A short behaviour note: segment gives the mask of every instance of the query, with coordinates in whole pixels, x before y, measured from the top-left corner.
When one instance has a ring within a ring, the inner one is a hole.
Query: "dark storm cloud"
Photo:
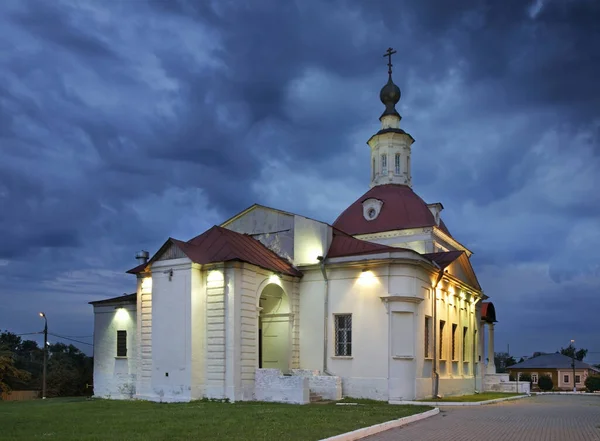
[[[515,339],[510,330],[533,314],[543,297],[552,321],[560,314],[561,295],[566,292],[592,307],[590,288],[599,284],[595,255],[600,242],[596,226],[600,221],[599,179],[592,167],[600,166],[598,108],[600,65],[598,53],[600,6],[594,1],[378,1],[280,2],[166,1],[152,0],[145,2],[2,2],[0,9],[0,133],[0,303],[12,306],[0,312],[0,320],[26,333],[33,324],[19,300],[26,296],[32,304],[55,302],[54,313],[69,318],[68,311],[87,312],[85,301],[129,291],[134,283],[121,272],[135,264],[131,254],[143,247],[153,252],[170,236],[187,239],[258,201],[328,221],[366,190],[369,173],[367,139],[376,131],[382,107],[377,95],[386,78],[383,53],[390,44],[399,52],[394,59],[394,78],[403,91],[399,106],[403,127],[417,139],[412,161],[415,190],[429,202],[443,201],[445,219],[454,235],[476,252],[473,260],[487,293],[493,297],[506,328],[498,334],[499,341]],[[74,324],[73,330],[90,325],[89,315]]]
[[[20,10],[9,15],[11,20],[28,29],[31,33],[48,42],[52,42],[65,49],[83,57],[113,57],[117,56],[110,48],[109,44],[86,30],[86,26],[77,25],[67,8],[58,8],[50,2],[41,2],[30,3],[35,13],[30,10]]]

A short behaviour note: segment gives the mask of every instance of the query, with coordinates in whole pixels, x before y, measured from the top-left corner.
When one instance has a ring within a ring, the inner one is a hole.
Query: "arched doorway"
[[[272,368],[279,369],[284,373],[289,371],[291,352],[291,318],[289,298],[280,285],[274,283],[270,283],[264,287],[260,294],[259,303],[258,337],[259,363],[259,368]]]

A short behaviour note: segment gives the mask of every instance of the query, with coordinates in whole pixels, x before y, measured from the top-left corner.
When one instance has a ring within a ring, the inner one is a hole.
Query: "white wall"
[[[191,262],[187,259],[175,259],[155,262],[152,266],[152,393],[155,399],[162,401],[188,401],[191,397],[191,360],[192,356],[191,337]]]
[[[318,263],[317,257],[325,255],[331,243],[332,237],[331,227],[324,223],[296,215],[294,218],[294,264],[298,266],[306,265],[310,265]]]
[[[94,305],[94,396],[103,398],[126,399],[134,397],[136,392],[137,344],[136,332],[137,328],[136,309],[135,304],[121,305],[113,304]],[[117,333],[120,329],[127,331],[127,357],[117,357]]]
[[[334,269],[328,271],[330,291],[328,330],[328,348],[327,352],[329,371],[335,375],[342,377],[343,395],[359,398],[388,399],[388,316],[384,304],[379,297],[388,293],[388,281],[380,268],[373,269],[372,273],[362,273],[362,267],[348,269]],[[335,314],[352,314],[352,357],[335,356]]]

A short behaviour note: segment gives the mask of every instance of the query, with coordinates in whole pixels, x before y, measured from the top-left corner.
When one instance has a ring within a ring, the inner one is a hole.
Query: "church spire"
[[[399,102],[401,95],[400,89],[392,80],[392,66],[391,56],[397,52],[389,47],[384,57],[388,57],[388,83],[380,90],[380,101],[387,107],[381,116],[380,120],[389,115],[398,118],[398,125],[401,117],[395,108],[395,105]]]
[[[388,80],[380,92],[380,99],[386,108],[380,117],[381,125],[381,130],[371,137],[368,142],[371,149],[371,186],[390,184],[399,184],[412,186],[410,167],[411,146],[414,141],[411,135],[400,129],[400,123],[401,117],[395,107],[401,96],[400,88],[392,81],[392,55],[397,52],[389,47],[384,56],[388,58]]]

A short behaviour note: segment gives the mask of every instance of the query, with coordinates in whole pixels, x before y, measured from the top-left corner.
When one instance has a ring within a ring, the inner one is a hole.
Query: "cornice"
[[[355,235],[354,237],[361,240],[382,239],[387,238],[402,237],[426,233],[430,233],[432,231],[432,227],[424,227],[420,228],[415,228],[399,230],[392,230],[381,232],[365,234]]]
[[[384,302],[388,303],[393,302],[404,302],[417,304],[421,303],[424,299],[422,298],[411,296],[389,295],[385,296],[380,296],[380,299]]]
[[[432,228],[434,235],[443,240],[457,249],[466,252],[468,257],[469,257],[474,253],[455,239],[450,236],[438,227],[436,226]]]

